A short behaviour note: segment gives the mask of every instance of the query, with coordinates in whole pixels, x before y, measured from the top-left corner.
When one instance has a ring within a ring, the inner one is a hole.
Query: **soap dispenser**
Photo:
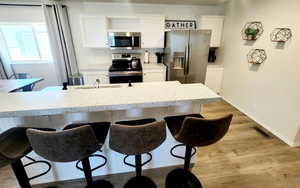
[[[150,55],[148,51],[146,49],[144,56],[144,62],[145,64],[149,64],[149,57]]]

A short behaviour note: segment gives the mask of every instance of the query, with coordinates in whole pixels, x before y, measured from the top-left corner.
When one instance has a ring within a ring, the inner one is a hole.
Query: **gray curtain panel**
[[[0,79],[8,79],[8,76],[4,66],[4,64],[0,56]]]
[[[79,74],[79,72],[76,58],[75,53],[69,21],[67,7],[63,5],[58,1],[54,1],[51,5],[45,3],[43,6],[44,13],[49,35],[54,60],[60,81],[63,82],[68,82],[71,76]]]

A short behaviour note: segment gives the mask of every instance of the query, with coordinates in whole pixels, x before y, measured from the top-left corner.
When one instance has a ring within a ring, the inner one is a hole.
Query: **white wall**
[[[94,15],[96,14],[110,16],[122,16],[138,14],[156,14],[165,15],[167,19],[198,19],[202,15],[224,15],[223,6],[195,6],[175,5],[153,4],[112,3],[83,2],[78,1],[76,2],[65,1],[69,9],[70,20],[78,62],[80,69],[84,69],[97,68],[104,64],[111,64],[111,53],[109,49],[93,49],[83,48],[81,43],[79,18],[80,14],[87,14]]]
[[[3,22],[33,22],[31,21],[40,22],[44,22],[44,18],[43,13],[41,7],[25,7],[7,6],[0,6],[0,21]],[[1,4],[3,2],[1,1],[0,1]]]
[[[0,23],[23,23],[34,22],[38,23],[45,22],[43,12],[41,7],[26,7],[4,6],[0,6]],[[54,86],[60,84],[57,79],[57,75],[56,75],[54,63],[38,63],[34,63],[18,64],[14,64],[13,66],[16,73],[29,73],[31,77],[40,77],[45,79],[36,85],[35,89],[41,89],[48,86]],[[9,54],[2,54],[2,57],[6,59],[6,63],[9,63],[9,58],[5,58]],[[31,3],[36,4],[41,2],[39,1],[29,1],[25,3]],[[2,3],[8,3],[10,2],[0,1]],[[16,1],[17,4],[21,1]]]
[[[224,98],[244,112],[283,140],[288,144],[292,146],[300,146],[300,133],[299,129],[300,123],[300,102],[299,98],[300,94],[300,64],[299,60],[300,56],[300,23],[299,21],[300,13],[299,9],[300,5],[300,0],[231,0],[226,7],[226,15],[224,39],[224,43],[220,52],[221,56],[219,57],[224,64],[225,72],[224,71],[223,94]],[[262,21],[265,31],[261,38],[254,43],[247,43],[241,39],[241,31],[244,25],[247,21]],[[285,45],[284,49],[276,47],[276,45],[270,41],[270,32],[277,27],[288,27],[292,29],[293,33],[293,39]],[[253,48],[262,48],[266,50],[268,58],[264,64],[258,66],[254,66],[247,63],[246,54]]]

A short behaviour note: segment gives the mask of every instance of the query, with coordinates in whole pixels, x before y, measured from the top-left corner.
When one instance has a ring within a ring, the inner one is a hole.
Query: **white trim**
[[[18,65],[31,64],[35,64],[33,65],[40,64],[52,64],[55,62],[51,61],[45,61],[38,60],[34,61],[17,61],[9,62],[9,64],[14,65]]]
[[[244,110],[240,107],[234,104],[229,100],[222,96],[223,100],[224,100],[233,106],[246,115],[254,121],[256,122],[260,125],[266,129],[281,140],[291,147],[296,147],[300,146],[300,143],[297,143],[290,140],[284,136],[282,135],[277,131],[264,124],[260,121],[251,115],[250,115]]]

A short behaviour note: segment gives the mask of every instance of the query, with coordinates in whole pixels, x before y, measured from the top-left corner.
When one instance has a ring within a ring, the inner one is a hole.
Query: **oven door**
[[[121,32],[109,32],[108,37],[109,45],[111,49],[131,49],[140,48],[140,33]]]
[[[142,82],[143,80],[142,72],[128,72],[124,71],[122,72],[115,72],[109,73],[109,76],[110,84],[122,83],[137,82]]]

